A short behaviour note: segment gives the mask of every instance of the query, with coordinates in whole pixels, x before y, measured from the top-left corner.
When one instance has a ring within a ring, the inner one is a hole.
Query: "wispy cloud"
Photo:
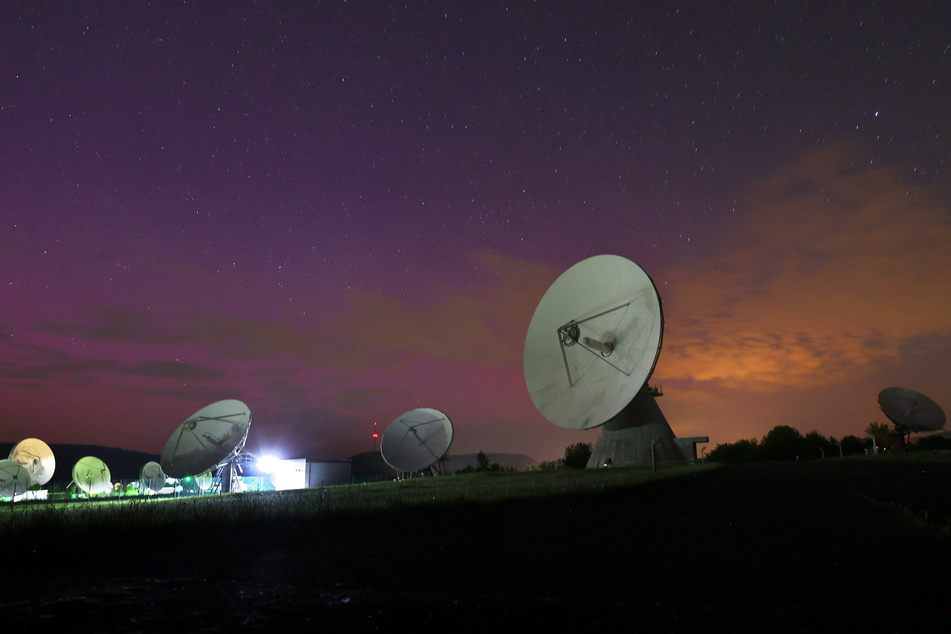
[[[178,361],[152,360],[154,361],[145,361],[117,371],[122,374],[162,379],[169,379],[177,381],[219,381],[227,375],[226,371],[218,368],[211,368],[189,363]]]
[[[875,371],[876,365],[894,357],[909,339],[951,334],[951,249],[951,218],[947,203],[926,187],[905,182],[896,169],[858,163],[855,154],[841,144],[805,155],[782,171],[759,181],[750,193],[748,207],[722,238],[715,253],[706,259],[666,273],[669,283],[663,288],[668,327],[661,364],[664,376],[729,387],[764,390],[811,386],[851,380]]]
[[[82,320],[58,321],[48,321],[36,324],[35,331],[86,342],[129,342],[147,345],[165,345],[182,343],[188,340],[187,336],[168,326],[168,322],[156,313],[144,310],[138,310],[128,306],[123,306],[94,303],[85,308]]]
[[[411,303],[384,294],[365,292],[354,293],[345,313],[331,322],[329,329],[371,355],[381,352],[446,360],[461,364],[520,365],[524,336],[535,306],[546,288],[559,273],[547,266],[523,262],[494,253],[478,252],[472,254],[472,268],[483,282],[466,290],[446,287],[440,290],[432,302]]]
[[[525,332],[538,300],[560,271],[485,251],[461,253],[471,272],[458,286],[434,284],[415,293],[354,287],[348,293],[309,312],[310,319],[297,322],[260,318],[261,311],[162,310],[135,304],[110,305],[95,302],[66,319],[44,321],[36,325],[21,324],[0,344],[7,354],[0,368],[0,387],[32,391],[67,398],[81,397],[63,387],[96,385],[97,399],[128,404],[166,402],[165,411],[184,412],[206,399],[241,398],[250,403],[261,428],[289,436],[350,434],[350,428],[374,419],[385,424],[410,407],[445,405],[452,415],[486,424],[501,412],[513,415],[509,403],[525,397],[520,365]]]

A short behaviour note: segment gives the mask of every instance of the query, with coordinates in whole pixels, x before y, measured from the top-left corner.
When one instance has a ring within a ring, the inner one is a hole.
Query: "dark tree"
[[[814,430],[803,436],[802,445],[803,452],[801,456],[804,459],[813,459],[838,457],[838,448],[832,440],[823,436],[818,431]]]
[[[581,469],[585,468],[592,452],[592,444],[580,442],[568,446],[565,451],[565,455],[563,461],[565,468]]]
[[[744,463],[752,462],[758,459],[759,446],[756,439],[745,439],[730,443],[718,444],[712,451],[707,454],[707,459],[711,461],[727,464]]]
[[[869,441],[858,437],[854,435],[847,435],[841,439],[840,444],[842,449],[842,453],[844,456],[855,455],[861,455],[869,445]]]
[[[900,449],[903,445],[903,439],[893,427],[883,423],[871,422],[865,430],[866,436],[873,436],[876,444],[879,450],[895,450]]]
[[[480,472],[484,472],[490,470],[490,462],[488,458],[484,452],[480,450],[477,454],[476,458],[478,463],[477,470]]]
[[[926,451],[943,450],[947,450],[951,449],[951,439],[937,434],[924,436],[917,439],[915,446],[920,450]]]
[[[778,425],[771,430],[763,437],[760,447],[760,455],[763,460],[796,460],[803,452],[804,447],[802,434],[793,427],[786,425]]]

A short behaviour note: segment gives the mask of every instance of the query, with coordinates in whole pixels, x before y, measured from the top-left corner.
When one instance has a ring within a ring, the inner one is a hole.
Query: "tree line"
[[[769,461],[807,460],[856,455],[870,454],[876,451],[906,451],[951,450],[951,439],[936,435],[923,436],[910,443],[892,427],[886,424],[874,422],[867,427],[863,436],[847,435],[839,439],[825,436],[814,430],[804,435],[789,425],[779,425],[770,430],[761,440],[745,439],[730,443],[719,444],[704,456],[706,460],[723,463],[735,463]],[[566,447],[564,457],[556,460],[543,462],[533,468],[540,470],[571,469],[584,469],[592,452],[592,443],[577,442]],[[474,469],[470,466],[461,473],[474,471],[485,472],[505,470],[495,463],[491,463],[481,450],[477,456],[478,466]]]
[[[542,470],[569,469],[585,469],[592,452],[592,447],[591,443],[578,442],[567,446],[565,452],[564,457],[553,461],[545,461],[536,466],[536,469]]]
[[[903,451],[944,450],[951,449],[951,439],[935,435],[921,437],[912,443],[890,426],[882,423],[873,422],[866,428],[864,436],[847,435],[839,439],[824,436],[814,430],[804,435],[789,425],[779,425],[770,430],[761,440],[745,439],[730,443],[719,444],[704,457],[709,460],[724,463],[734,463],[768,461],[809,460],[830,457],[870,454],[876,451]]]

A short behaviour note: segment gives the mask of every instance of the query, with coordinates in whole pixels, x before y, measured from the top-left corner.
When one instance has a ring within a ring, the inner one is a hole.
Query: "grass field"
[[[758,631],[819,631],[859,627],[881,631],[931,631],[951,625],[944,574],[951,551],[951,465],[943,454],[714,467],[708,465],[657,470],[630,469],[461,475],[280,493],[240,494],[216,498],[4,507],[0,512],[0,533],[17,580],[0,606],[9,627],[26,626],[41,615],[51,626],[79,620],[102,631],[153,631],[173,627],[207,632],[231,626],[300,628],[314,623],[359,631],[373,631],[407,623],[465,631],[495,625],[611,627],[637,625],[669,632],[723,625]]]
[[[511,500],[603,492],[663,479],[682,477],[712,468],[712,466],[671,466],[657,471],[640,469],[504,472],[428,477],[365,484],[347,485],[279,492],[275,491],[173,498],[169,497],[77,500],[54,502],[24,502],[0,506],[0,537],[15,537],[19,533],[34,534],[38,531],[57,531],[68,527],[73,531],[89,528],[99,531],[106,529],[118,531],[192,523],[197,518],[210,521],[241,522],[282,519],[295,521],[337,513],[360,513],[425,505],[448,507],[459,504],[485,504]]]

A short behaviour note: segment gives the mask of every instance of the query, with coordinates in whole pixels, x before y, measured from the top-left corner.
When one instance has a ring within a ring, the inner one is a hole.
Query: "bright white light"
[[[302,458],[294,460],[282,460],[280,470],[271,476],[271,480],[278,491],[286,491],[290,489],[302,489],[307,486],[307,480],[305,474],[307,471],[307,461]]]
[[[276,490],[300,489],[306,487],[306,459],[281,459],[275,456],[267,455],[262,455],[257,461],[256,465],[259,472],[266,474]]]
[[[280,467],[281,460],[274,456],[266,455],[260,457],[257,462],[258,469],[264,473],[271,474],[278,470]]]

